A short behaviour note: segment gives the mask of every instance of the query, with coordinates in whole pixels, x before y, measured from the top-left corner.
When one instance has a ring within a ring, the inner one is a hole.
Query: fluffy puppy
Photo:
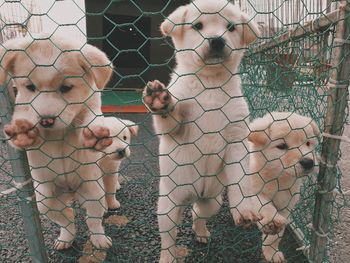
[[[253,121],[250,125],[251,133],[248,138],[250,142],[251,154],[250,164],[253,181],[253,188],[259,199],[260,203],[260,212],[263,218],[258,224],[263,233],[263,245],[262,249],[264,257],[267,261],[278,262],[285,262],[284,256],[278,247],[290,215],[291,211],[295,206],[299,199],[301,187],[306,176],[310,175],[317,164],[315,149],[318,143],[318,139],[320,132],[316,124],[311,118],[288,112],[273,112]]]
[[[231,211],[236,224],[244,224],[258,220],[257,211],[252,211],[241,191],[245,186],[245,169],[248,168],[247,147],[243,141],[248,135],[249,110],[241,91],[238,67],[247,45],[254,41],[260,33],[257,24],[252,21],[237,7],[225,0],[196,0],[189,4],[178,8],[161,24],[160,29],[164,36],[171,36],[175,49],[177,64],[168,87],[157,81],[149,82],[144,90],[144,103],[153,114],[153,121],[156,132],[160,137],[159,153],[160,175],[158,210],[158,217],[161,240],[161,250],[160,262],[173,262],[176,257],[176,228],[180,223],[185,206],[193,205],[193,229],[199,242],[206,242],[210,234],[206,226],[206,219],[218,211],[222,203],[222,192],[228,186],[228,197]]]
[[[96,162],[102,157],[102,153],[98,151],[110,145],[112,141],[109,137],[109,130],[104,124],[101,109],[101,102],[100,91],[104,88],[112,73],[111,63],[104,53],[91,45],[82,45],[71,40],[60,37],[46,37],[41,35],[42,39],[18,38],[6,42],[0,50],[1,65],[0,72],[0,84],[5,82],[10,76],[17,91],[12,121],[4,127],[4,132],[13,147],[26,150],[33,180],[37,204],[40,213],[44,215],[61,227],[60,234],[55,243],[54,247],[58,250],[68,248],[74,240],[76,232],[74,221],[74,213],[70,205],[73,200],[78,200],[86,210],[87,216],[86,222],[91,233],[90,237],[92,244],[98,248],[107,248],[111,246],[111,239],[105,235],[102,220],[105,209],[105,194],[102,181],[102,174]]]
[[[120,207],[120,203],[116,198],[116,190],[119,190],[121,186],[120,185],[118,179],[119,173],[118,175],[119,168],[123,159],[130,156],[130,151],[129,147],[132,136],[136,136],[138,132],[138,126],[134,123],[128,120],[125,120],[114,117],[105,117],[105,122],[106,126],[110,131],[110,136],[113,140],[112,144],[103,150],[103,158],[99,161],[99,165],[103,173],[103,180],[104,186],[106,193],[106,199],[109,213],[114,211]]]

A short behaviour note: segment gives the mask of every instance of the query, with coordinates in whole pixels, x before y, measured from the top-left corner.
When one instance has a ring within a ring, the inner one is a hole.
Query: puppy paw
[[[112,138],[108,137],[110,136],[110,132],[108,128],[100,126],[95,126],[93,127],[88,127],[84,128],[83,132],[84,140],[85,138],[84,145],[84,146],[88,148],[92,148],[99,151],[104,149],[112,144]]]
[[[185,262],[185,258],[189,252],[187,249],[188,248],[180,247],[172,247],[167,249],[161,250],[161,251],[159,263],[181,263]]]
[[[114,211],[121,207],[121,205],[119,201],[114,198],[113,201],[108,203],[108,210],[112,210]]]
[[[72,242],[69,242],[58,239],[56,239],[54,245],[54,249],[57,250],[64,250],[70,248],[72,244]]]
[[[150,111],[157,113],[168,113],[169,111],[169,106],[171,103],[172,99],[170,94],[166,88],[165,90],[165,85],[159,81],[155,80],[151,82],[148,82],[146,87],[144,88],[143,95],[143,101]]]
[[[24,119],[18,119],[13,122],[4,126],[4,131],[7,136],[11,139],[12,144],[16,147],[21,148],[25,148],[33,145],[37,138],[39,133],[38,129],[31,123],[28,121]]]
[[[281,251],[277,251],[270,247],[263,247],[263,254],[264,258],[267,262],[278,263],[286,263],[287,261],[284,256],[284,255]]]
[[[112,242],[111,238],[103,234],[92,234],[90,238],[91,243],[93,244],[95,248],[100,249],[107,249],[111,247],[112,246]]]
[[[196,231],[195,235],[196,233],[196,238],[197,242],[205,244],[207,244],[209,239],[211,235],[209,231],[208,230],[204,233],[197,233]]]
[[[262,226],[262,232],[268,235],[273,235],[277,234],[282,231],[285,227],[287,223],[287,220],[282,216],[278,214],[271,220],[266,222],[262,221],[260,222]]]
[[[237,212],[233,213],[232,212],[234,221],[237,226],[242,226],[243,228],[247,228],[254,224],[262,219],[262,218],[261,214],[255,211],[247,209],[242,209]]]

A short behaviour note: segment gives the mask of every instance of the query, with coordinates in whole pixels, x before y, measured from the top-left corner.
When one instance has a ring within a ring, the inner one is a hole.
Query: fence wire
[[[348,117],[347,105],[350,70],[350,3],[346,1],[255,1],[151,1],[54,1],[0,1],[0,115],[1,119],[0,172],[0,261],[5,262],[132,262],[182,262],[260,262],[264,259],[271,262],[328,262],[335,226],[341,220],[340,211],[349,208],[342,191],[341,174],[338,164],[342,154],[339,147]],[[230,49],[229,55],[242,53],[243,58],[237,70],[226,61],[205,57],[202,48]],[[211,78],[208,64],[215,64],[212,70],[222,70],[226,77],[213,84],[205,81]],[[234,3],[250,17],[232,15],[230,2]],[[205,26],[210,17],[215,17],[215,32],[208,35]],[[241,45],[252,31],[254,40],[249,46]],[[242,93],[230,90],[232,85],[237,85],[241,78]],[[236,46],[230,46],[233,33],[241,42]],[[238,107],[243,107],[248,106],[237,118]],[[168,21],[168,28],[159,28],[163,21]],[[190,65],[191,71],[185,71],[180,65]],[[198,40],[182,41],[195,35]],[[192,59],[184,58],[187,53],[192,54]],[[226,29],[220,32],[224,20]],[[156,79],[162,82],[148,82]]]

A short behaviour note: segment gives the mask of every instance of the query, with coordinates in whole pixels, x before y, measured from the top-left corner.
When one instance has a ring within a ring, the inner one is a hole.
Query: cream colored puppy
[[[256,192],[262,206],[260,212],[263,218],[258,224],[264,233],[263,236],[263,254],[266,260],[274,262],[285,262],[284,256],[278,247],[290,215],[291,211],[295,206],[299,199],[301,187],[306,176],[310,175],[317,164],[316,154],[314,150],[318,143],[318,139],[320,132],[316,124],[311,118],[288,112],[273,112],[253,121],[250,126],[252,132],[248,138],[250,142],[252,154],[250,164],[252,173],[256,173],[253,177],[253,188]]]
[[[112,73],[111,63],[103,52],[90,45],[82,46],[72,40],[59,37],[52,37],[43,39],[19,38],[6,42],[0,52],[1,63],[0,74],[0,83],[5,83],[8,76],[12,78],[13,83],[17,90],[14,110],[11,123],[4,127],[4,132],[8,138],[11,145],[17,148],[26,150],[33,180],[37,204],[40,213],[44,215],[61,227],[60,234],[55,243],[54,247],[58,250],[68,248],[74,240],[76,232],[74,221],[74,213],[70,205],[73,200],[78,200],[86,210],[87,216],[86,222],[91,233],[91,242],[98,248],[107,248],[111,246],[111,239],[106,236],[102,224],[103,215],[106,207],[102,179],[102,174],[96,162],[102,157],[102,153],[95,150],[101,150],[112,143],[102,117],[100,91],[104,88]]]
[[[225,0],[196,0],[189,4],[178,8],[161,24],[160,29],[165,36],[171,36],[176,50],[176,60],[177,64],[171,77],[170,84],[166,87],[158,81],[149,82],[144,91],[144,103],[154,113],[153,120],[155,129],[160,138],[159,152],[160,176],[158,211],[158,217],[161,240],[161,253],[160,262],[173,262],[176,257],[176,228],[180,223],[185,206],[193,204],[193,228],[199,241],[205,243],[210,234],[206,226],[206,219],[218,211],[222,203],[223,188],[228,187],[228,196],[231,211],[236,224],[244,224],[256,221],[259,216],[256,211],[252,211],[247,198],[243,197],[241,190],[246,187],[245,169],[248,168],[247,147],[243,141],[248,135],[249,110],[241,89],[238,68],[246,48],[260,34],[257,24],[252,21],[237,7]]]
[[[134,123],[128,120],[125,120],[114,117],[105,117],[105,123],[106,127],[110,129],[110,136],[113,140],[112,144],[103,150],[103,158],[99,161],[99,165],[104,175],[103,176],[104,187],[106,192],[106,199],[109,212],[113,212],[120,207],[120,202],[116,198],[116,190],[120,190],[120,185],[118,179],[119,173],[119,168],[123,159],[130,156],[130,151],[129,147],[132,136],[136,136],[138,132],[138,126]]]

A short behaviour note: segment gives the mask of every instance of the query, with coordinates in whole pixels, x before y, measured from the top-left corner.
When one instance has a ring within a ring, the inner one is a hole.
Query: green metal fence
[[[87,225],[88,220],[100,219],[100,215],[84,210],[87,203],[97,202],[105,208],[104,195],[97,200],[81,195],[53,211],[60,213],[73,207],[78,232],[72,246],[64,250],[54,250],[54,243],[60,228],[45,217],[52,209],[41,215],[36,207],[59,195],[52,192],[50,197],[38,192],[41,184],[56,184],[67,172],[57,172],[49,164],[62,159],[74,160],[74,153],[81,151],[91,151],[96,160],[86,159],[86,163],[76,160],[74,169],[81,181],[80,185],[97,183],[107,192],[101,180],[109,175],[104,170],[92,180],[79,172],[80,168],[91,164],[91,170],[100,168],[104,149],[86,149],[87,145],[71,145],[69,139],[70,133],[88,128],[102,118],[101,105],[89,101],[102,93],[90,82],[99,70],[110,67],[98,59],[89,57],[85,41],[104,51],[114,65],[111,80],[103,93],[103,111],[110,104],[140,104],[143,89],[150,80],[158,79],[167,84],[175,63],[174,46],[171,39],[160,35],[159,26],[178,7],[189,1],[109,1],[67,1],[44,3],[37,1],[0,1],[0,33],[3,40],[24,34],[34,43],[44,38],[37,31],[51,30],[44,39],[58,56],[48,63],[29,58],[34,63],[26,75],[16,75],[13,68],[8,67],[7,56],[13,52],[32,54],[30,47],[0,45],[0,81],[3,73],[6,78],[0,89],[1,130],[11,121],[14,107],[29,106],[34,109],[28,113],[41,111],[34,106],[41,95],[50,92],[57,93],[65,104],[60,113],[77,103],[92,115],[89,120],[69,123],[61,136],[53,139],[73,148],[69,156],[52,156],[45,151],[45,136],[41,134],[42,144],[26,151],[15,149],[8,144],[12,138],[1,133],[0,160],[0,261],[6,262],[156,262],[160,259],[161,243],[157,218],[157,201],[159,194],[159,181],[162,176],[159,170],[159,138],[152,126],[152,112],[128,114],[105,112],[104,116],[112,116],[133,121],[139,126],[139,134],[130,142],[131,155],[123,161],[119,171],[120,190],[115,194],[122,207],[104,216],[103,225],[113,244],[110,249],[97,249],[87,240],[102,233],[93,233]],[[300,199],[290,216],[290,222],[283,236],[280,248],[288,262],[329,262],[330,240],[341,209],[347,209],[341,189],[338,164],[341,154],[339,146],[346,121],[350,70],[350,1],[287,1],[283,0],[269,1],[232,1],[257,22],[262,33],[255,43],[247,48],[239,70],[244,97],[248,103],[250,121],[276,111],[291,112],[310,117],[318,124],[323,136],[316,150],[319,156],[318,174],[307,178],[301,187]],[[228,202],[227,192],[223,190],[223,207],[207,222],[212,235],[205,244],[198,243],[192,231],[191,206],[184,208],[183,222],[179,224],[176,244],[179,248],[177,256],[188,262],[261,262],[263,235],[255,224],[247,229],[235,225],[229,211],[235,208]],[[84,72],[66,74],[58,85],[58,91],[42,91],[30,101],[19,103],[16,94],[22,79],[34,81],[33,73],[36,68],[50,68],[62,74],[58,61],[62,57],[75,54],[84,62]],[[48,159],[45,168],[55,175],[53,179],[41,181],[33,180],[31,175],[38,167],[28,164],[27,153],[38,151]],[[65,80],[80,79],[90,95],[78,102],[65,97],[73,86],[62,85]],[[72,28],[72,42],[79,43],[68,47],[55,42],[57,32]],[[117,141],[132,125],[122,121],[124,127],[110,138]],[[77,10],[70,15],[69,9],[59,9],[60,2],[69,2],[71,8]],[[66,11],[69,18],[65,23],[58,18],[61,10]],[[79,186],[75,189],[63,189],[64,193],[79,192]],[[196,142],[177,142],[175,148]],[[214,14],[226,19],[218,10]],[[65,215],[68,220],[67,229],[73,221]],[[191,98],[198,103],[200,96]],[[200,120],[191,120],[196,126]],[[30,130],[36,130],[39,121]],[[202,131],[204,136],[213,132]],[[184,164],[175,163],[176,168]],[[180,74],[179,79],[188,77]],[[98,139],[107,139],[102,135]]]

